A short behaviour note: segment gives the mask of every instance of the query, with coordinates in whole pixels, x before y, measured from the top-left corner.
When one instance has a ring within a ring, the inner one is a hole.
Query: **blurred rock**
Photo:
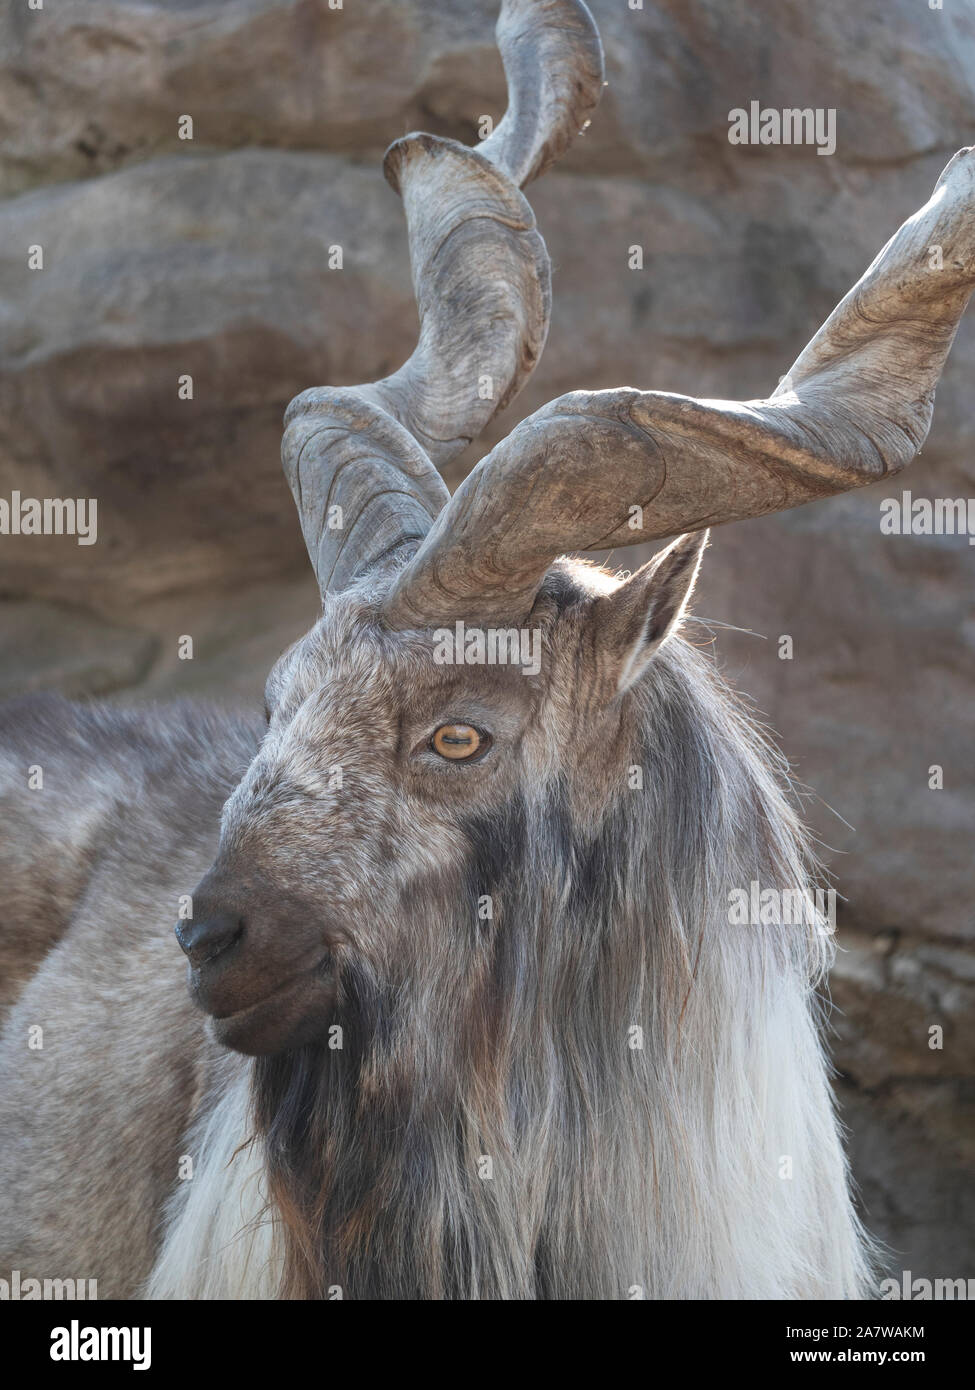
[[[493,41],[496,0],[349,0],[339,9],[327,0],[60,0],[40,11],[7,6],[0,50],[0,167],[8,190],[96,174],[179,148],[178,117],[193,116],[195,146],[227,149],[250,145],[378,154],[392,138],[416,126],[473,141],[481,115],[499,118],[506,104],[503,74]],[[757,98],[764,106],[836,108],[841,158],[883,164],[959,143],[975,108],[975,72],[967,58],[975,37],[972,7],[948,4],[939,12],[913,0],[828,0],[815,6],[796,0],[644,0],[638,9],[621,0],[592,0],[606,52],[608,89],[598,120],[569,158],[572,169],[666,176],[672,183],[739,179],[727,140],[728,112]],[[767,162],[770,151],[745,150],[748,161]]]
[[[379,171],[384,145],[416,126],[474,142],[480,117],[503,114],[504,80],[492,38],[495,0],[346,0],[341,11],[320,0],[62,0],[39,11],[8,6],[0,26],[0,494],[98,497],[98,544],[79,548],[71,537],[0,538],[2,691],[48,686],[128,700],[200,692],[256,703],[270,662],[314,615],[315,593],[278,457],[282,412],[291,396],[312,383],[369,381],[397,366],[413,346],[416,324],[400,205]],[[918,497],[975,497],[975,316],[959,331],[922,458],[894,483],[715,533],[699,591],[697,632],[776,729],[810,795],[806,809],[842,896],[840,954],[831,985],[840,1092],[869,1221],[916,1276],[972,1275],[975,1233],[967,1168],[973,1157],[975,738],[975,550],[964,537],[882,537],[879,502],[907,487]],[[553,258],[554,312],[548,348],[532,384],[451,474],[451,483],[524,414],[566,389],[626,384],[745,399],[767,393],[901,221],[925,201],[950,154],[971,139],[975,96],[975,7],[906,0],[661,0],[589,0],[604,35],[609,85],[594,122],[561,166],[528,190]],[[729,145],[728,113],[755,100],[767,107],[836,108],[837,149]],[[28,246],[44,246],[44,270],[28,270]],[[194,636],[194,660],[178,660],[177,638]],[[179,117],[192,116],[193,140],[178,139]],[[779,659],[780,636],[793,638],[793,659]],[[332,246],[343,248],[342,270],[327,268]],[[184,375],[193,377],[193,400],[177,397]]]
[[[52,688],[72,697],[99,696],[138,685],[146,676],[155,654],[155,640],[147,633],[100,620],[96,615],[75,606],[28,600],[24,601],[0,601],[0,700],[22,693]]]
[[[58,596],[83,590],[110,603],[121,588],[131,597],[182,587],[272,576],[301,562],[294,508],[280,468],[281,416],[290,397],[314,380],[371,378],[395,367],[410,350],[415,315],[397,198],[378,175],[330,156],[248,150],[221,156],[168,156],[97,179],[58,185],[0,203],[3,335],[0,434],[1,475],[26,496],[59,496],[68,482],[74,496],[98,497],[98,544],[80,548],[69,538],[8,537],[0,549],[0,584]],[[27,246],[44,245],[44,270],[27,269]],[[328,246],[344,247],[344,269],[328,271]],[[192,399],[180,399],[180,378],[192,377]]]

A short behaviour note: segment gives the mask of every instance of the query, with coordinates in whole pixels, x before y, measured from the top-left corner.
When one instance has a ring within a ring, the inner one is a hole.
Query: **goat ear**
[[[622,693],[640,679],[655,654],[678,627],[694,588],[709,533],[705,531],[681,535],[615,590],[596,600],[594,618],[597,625],[597,641],[602,654],[601,665],[615,693]]]

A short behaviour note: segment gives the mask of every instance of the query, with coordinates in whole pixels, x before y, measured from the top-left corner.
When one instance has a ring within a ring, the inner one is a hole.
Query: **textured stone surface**
[[[373,381],[408,355],[416,326],[400,206],[378,170],[384,144],[415,126],[473,141],[481,115],[500,116],[504,100],[490,0],[350,0],[337,12],[324,0],[61,1],[39,12],[7,6],[0,58],[0,495],[98,497],[99,543],[81,548],[70,537],[0,539],[3,690],[46,685],[128,699],[223,689],[229,700],[258,699],[268,664],[314,613],[315,594],[278,456],[281,412],[291,396],[311,383]],[[975,549],[962,537],[881,536],[878,503],[906,487],[919,497],[975,497],[975,317],[964,321],[939,392],[934,429],[919,461],[896,483],[716,533],[697,600],[726,672],[756,699],[812,792],[807,809],[841,893],[841,956],[831,984],[841,1095],[869,1219],[895,1250],[894,1266],[934,1277],[975,1275],[969,1169],[973,1158],[975,731]],[[463,466],[531,409],[562,390],[622,384],[744,398],[766,393],[901,221],[925,201],[950,153],[971,138],[975,98],[975,6],[955,3],[935,12],[919,0],[678,0],[590,0],[606,42],[608,89],[594,123],[560,168],[529,190],[553,258],[554,311],[549,346],[534,380]],[[728,144],[728,112],[755,99],[770,107],[836,107],[837,152]],[[27,270],[29,245],[44,245],[44,270]],[[194,635],[194,661],[179,662],[176,641]],[[194,400],[177,399],[180,375],[193,375]],[[179,116],[193,116],[194,140],[177,138]],[[328,270],[328,247],[343,247],[343,270]],[[931,765],[944,767],[944,790],[928,789]],[[630,247],[643,248],[643,270],[628,269]],[[778,658],[783,633],[795,643],[791,662]],[[932,1026],[944,1028],[942,1049],[928,1047]]]
[[[105,695],[136,686],[146,677],[156,654],[156,642],[150,633],[104,621],[83,607],[32,600],[0,600],[0,699],[25,692],[53,688],[75,698]]]

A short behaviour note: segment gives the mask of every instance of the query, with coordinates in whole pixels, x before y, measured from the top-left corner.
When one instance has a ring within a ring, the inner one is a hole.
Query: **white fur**
[[[262,1162],[257,1144],[247,1142],[252,1132],[249,1095],[250,1065],[241,1069],[191,1136],[188,1153],[196,1155],[194,1177],[185,1181],[168,1209],[165,1241],[144,1293],[149,1299],[266,1299],[275,1297],[280,1280],[281,1257],[262,1182]]]

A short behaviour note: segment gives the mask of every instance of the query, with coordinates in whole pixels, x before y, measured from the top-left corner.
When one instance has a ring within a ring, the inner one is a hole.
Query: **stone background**
[[[369,381],[396,367],[411,349],[416,325],[400,206],[378,171],[384,145],[415,126],[474,142],[480,114],[502,115],[505,85],[492,39],[494,0],[322,0],[62,0],[36,11],[8,5],[0,38],[0,494],[97,496],[99,544],[85,549],[66,538],[0,538],[0,694],[48,686],[129,701],[202,691],[253,703],[273,657],[313,619],[317,600],[278,456],[281,415],[289,397],[310,384]],[[881,537],[878,503],[904,486],[923,497],[973,496],[975,317],[967,318],[942,381],[934,427],[920,459],[898,482],[715,533],[696,607],[713,625],[719,662],[775,726],[810,796],[807,810],[841,890],[841,955],[831,983],[839,1093],[870,1225],[894,1247],[893,1267],[932,1277],[975,1276],[972,851],[975,828],[975,551],[963,537]],[[548,350],[532,383],[489,434],[488,444],[548,398],[572,388],[632,384],[710,396],[763,396],[901,221],[924,202],[951,153],[975,137],[975,5],[972,0],[816,0],[591,0],[606,45],[608,87],[594,123],[561,166],[529,191],[553,258],[555,305]],[[769,107],[836,107],[838,150],[730,146],[727,112],[754,99]],[[177,637],[194,635],[196,660],[177,661]],[[326,247],[344,246],[345,270],[327,271]],[[44,271],[25,269],[31,243],[44,245]],[[176,399],[181,373],[194,376],[194,401]],[[194,141],[177,139],[179,115],[193,115]],[[778,636],[793,636],[794,660],[778,660]],[[944,790],[928,789],[930,765],[944,766]],[[644,269],[628,269],[628,247],[644,247]],[[944,1028],[943,1050],[927,1047],[933,1024]]]

